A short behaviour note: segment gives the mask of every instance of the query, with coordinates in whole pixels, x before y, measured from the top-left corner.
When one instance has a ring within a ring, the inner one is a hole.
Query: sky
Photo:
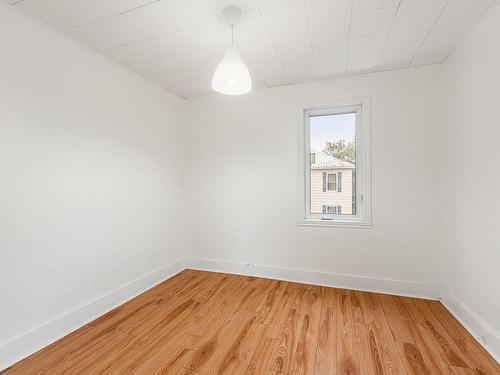
[[[310,118],[310,135],[311,149],[314,149],[321,152],[325,146],[326,142],[331,142],[343,139],[347,141],[353,140],[355,133],[355,114],[351,113],[352,114],[344,114],[324,116],[315,116]]]

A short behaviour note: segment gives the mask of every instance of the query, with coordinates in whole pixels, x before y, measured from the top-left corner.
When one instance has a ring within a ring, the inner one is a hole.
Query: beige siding
[[[311,213],[322,213],[322,205],[333,206],[342,206],[342,214],[352,214],[352,185],[353,181],[352,179],[353,169],[311,169]],[[322,178],[323,172],[330,173],[335,173],[342,172],[342,192],[330,191],[323,192],[323,182]]]

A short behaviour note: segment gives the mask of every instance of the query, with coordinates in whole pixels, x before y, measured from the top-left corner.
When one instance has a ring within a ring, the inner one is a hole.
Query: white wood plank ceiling
[[[11,5],[44,22],[180,96],[193,97],[210,93],[212,73],[230,42],[230,31],[222,22],[221,10],[227,4],[238,4],[245,11],[235,31],[235,39],[252,74],[255,87],[267,87],[359,73],[396,69],[443,62],[465,35],[496,0],[3,0]]]

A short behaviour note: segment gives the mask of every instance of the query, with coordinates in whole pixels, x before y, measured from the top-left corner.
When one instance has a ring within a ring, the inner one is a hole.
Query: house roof
[[[351,163],[329,155],[317,150],[311,150],[311,154],[315,154],[315,162],[311,164],[311,169],[331,169],[336,168],[351,169],[355,168],[355,165]]]

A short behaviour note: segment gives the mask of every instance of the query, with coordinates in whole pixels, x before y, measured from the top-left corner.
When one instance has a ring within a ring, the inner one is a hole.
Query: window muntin
[[[369,195],[369,122],[363,123],[363,117],[369,118],[369,113],[366,109],[365,102],[361,101],[359,105],[304,110],[305,118],[305,185],[304,224],[325,222],[327,224],[353,224],[370,225],[371,215],[369,204],[366,199]]]

